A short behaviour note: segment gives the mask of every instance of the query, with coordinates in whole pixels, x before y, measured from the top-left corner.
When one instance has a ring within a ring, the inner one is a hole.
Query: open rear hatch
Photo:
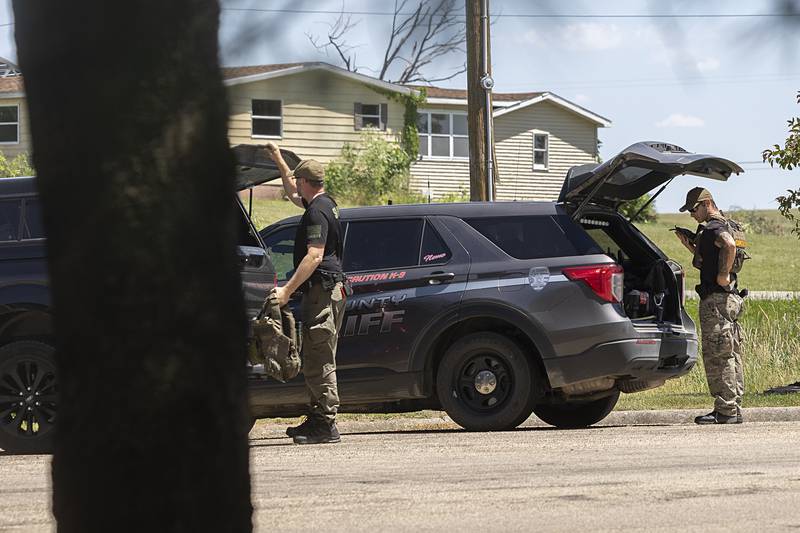
[[[256,145],[241,144],[232,147],[236,160],[237,166],[236,183],[238,192],[280,178],[280,173],[275,163],[266,155],[262,146]],[[281,153],[290,169],[294,169],[300,161],[299,157],[293,152],[281,149]]]
[[[576,207],[572,215],[577,220],[587,205],[591,203],[617,209],[621,203],[639,198],[660,185],[666,184],[677,176],[687,174],[723,181],[727,180],[733,173],[737,174],[744,172],[742,168],[732,161],[711,155],[689,153],[681,147],[668,143],[647,141],[633,144],[609,160],[599,165],[592,164],[573,167],[568,172],[559,197],[559,202],[571,204]]]

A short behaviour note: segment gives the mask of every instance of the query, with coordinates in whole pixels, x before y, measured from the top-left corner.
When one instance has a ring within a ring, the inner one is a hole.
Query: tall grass
[[[745,336],[742,348],[745,384],[744,406],[791,405],[800,405],[800,394],[778,395],[763,395],[765,390],[800,380],[800,300],[772,301],[746,301],[744,314],[741,321]],[[711,407],[712,401],[709,395],[701,356],[697,364],[689,374],[678,379],[670,380],[662,387],[641,393],[621,396],[617,409],[639,409]],[[687,310],[698,325],[697,301],[687,302]]]

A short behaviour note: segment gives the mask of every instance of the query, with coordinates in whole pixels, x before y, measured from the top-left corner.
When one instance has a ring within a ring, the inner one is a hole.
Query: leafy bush
[[[408,190],[411,160],[403,148],[396,143],[390,142],[380,132],[368,129],[363,132],[357,145],[346,143],[338,159],[328,164],[326,171],[326,190],[342,202],[357,205],[374,205],[383,204],[391,200],[396,204],[413,198],[418,201],[415,194]]]
[[[435,200],[436,202],[441,203],[450,203],[465,202],[469,201],[470,197],[469,191],[466,191],[462,186],[458,192],[453,192],[445,194]]]
[[[22,176],[30,176],[34,174],[34,171],[28,160],[27,154],[22,153],[10,160],[0,151],[0,178]]]
[[[619,210],[622,215],[634,222],[643,222],[647,223],[656,221],[658,216],[655,210],[655,202],[651,203],[643,211],[633,218],[642,207],[650,200],[651,196],[649,195],[645,195],[634,200],[623,203]]]

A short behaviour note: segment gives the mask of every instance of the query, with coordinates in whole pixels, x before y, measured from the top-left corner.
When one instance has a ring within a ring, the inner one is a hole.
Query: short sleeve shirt
[[[342,232],[339,217],[339,211],[336,203],[328,194],[324,193],[316,197],[308,204],[303,200],[306,209],[296,233],[294,247],[294,264],[295,270],[307,253],[307,245],[324,245],[323,259],[317,269],[329,272],[342,272]]]

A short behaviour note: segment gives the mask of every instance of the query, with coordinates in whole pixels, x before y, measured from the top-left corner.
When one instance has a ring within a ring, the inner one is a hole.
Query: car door
[[[237,256],[239,263],[244,294],[246,311],[248,318],[256,317],[260,311],[267,293],[274,285],[276,274],[259,235],[256,231],[243,205],[237,198],[238,207],[241,214],[239,224],[239,233],[237,249]]]
[[[344,267],[355,293],[348,299],[337,357],[339,380],[354,400],[387,399],[412,395],[414,379],[408,375],[411,354],[414,347],[432,324],[449,313],[457,315],[469,269],[469,255],[436,218],[419,218],[351,220],[346,231]]]

